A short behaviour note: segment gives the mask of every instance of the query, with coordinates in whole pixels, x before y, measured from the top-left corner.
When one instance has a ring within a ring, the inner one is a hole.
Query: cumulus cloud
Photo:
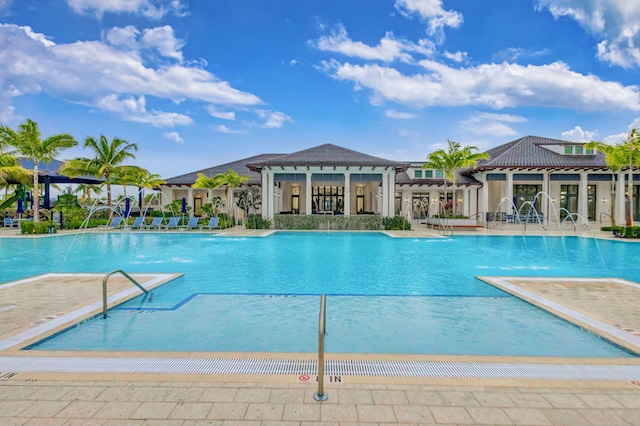
[[[398,135],[404,137],[408,137],[415,138],[421,136],[418,132],[413,130],[407,129],[399,129],[398,131]]]
[[[179,16],[183,16],[185,7],[180,0],[66,0],[69,7],[77,13],[82,14],[94,13],[96,17],[101,18],[106,13],[126,13],[138,15],[153,19],[160,19],[168,13],[173,13]]]
[[[366,88],[371,89],[376,97],[401,104],[417,107],[438,106],[459,106],[476,105],[500,109],[509,107],[530,106],[554,107],[588,111],[619,109],[640,110],[640,91],[638,86],[624,86],[620,83],[603,81],[596,76],[579,74],[570,70],[566,64],[559,62],[541,66],[510,64],[483,64],[475,67],[455,68],[430,60],[420,61],[425,72],[406,76],[396,69],[375,64],[355,65],[332,60],[323,62],[321,69],[336,80],[352,81],[357,89]]]
[[[361,42],[354,41],[350,39],[345,28],[341,24],[336,31],[329,36],[325,36],[314,42],[309,43],[322,51],[328,51],[342,54],[350,57],[354,57],[369,60],[378,60],[386,62],[391,62],[397,60],[405,62],[413,62],[413,59],[409,52],[416,52],[425,55],[429,55],[433,53],[433,46],[431,42],[423,40],[418,44],[402,40],[396,40],[392,32],[387,32],[380,42],[377,46],[370,46]]]
[[[261,118],[266,120],[264,124],[260,127],[267,128],[279,128],[283,126],[287,122],[294,122],[291,117],[281,112],[257,109],[255,111],[257,115]]]
[[[599,59],[627,68],[640,65],[640,2],[628,0],[538,0],[538,9],[548,9],[554,17],[568,17],[578,22],[581,26],[601,39],[597,46],[597,55]]]
[[[399,119],[411,119],[415,118],[415,114],[405,112],[401,112],[390,109],[385,110],[385,115],[390,118]]]
[[[213,117],[227,120],[234,120],[236,119],[235,112],[233,111],[222,111],[218,109],[215,105],[208,105],[206,108],[207,112]]]
[[[463,61],[467,59],[467,52],[461,52],[459,51],[454,53],[448,52],[444,52],[444,56],[448,59],[458,63]]]
[[[499,137],[510,136],[517,134],[517,132],[507,124],[514,123],[527,122],[525,117],[507,114],[499,114],[493,113],[479,112],[472,115],[466,120],[462,121],[461,125],[464,130],[470,133],[478,135],[487,135]]]
[[[186,100],[206,102],[213,105],[234,106],[257,105],[263,103],[257,96],[231,87],[228,82],[222,81],[201,67],[177,63],[181,58],[181,43],[175,40],[169,27],[162,27],[155,31],[139,31],[134,27],[126,27],[107,32],[106,41],[81,41],[65,44],[56,44],[44,35],[36,33],[30,28],[9,24],[0,24],[0,39],[5,40],[0,46],[0,100],[4,106],[5,114],[13,98],[28,94],[45,93],[113,113],[124,119],[149,123],[155,126],[181,125],[191,122],[186,115],[146,110],[146,103],[155,98],[172,100],[175,104]],[[152,47],[166,57],[160,62],[148,57],[144,59],[140,49]]]
[[[213,127],[213,130],[217,132],[228,134],[244,134],[248,132],[240,130],[235,130],[231,129],[224,125],[220,125]]]
[[[562,132],[562,138],[569,141],[578,142],[586,142],[593,141],[598,132],[597,130],[589,131],[583,130],[581,126],[575,126],[574,128],[568,131]]]
[[[154,111],[147,111],[146,106],[146,100],[144,96],[140,96],[136,98],[130,96],[121,98],[114,94],[102,97],[96,101],[95,106],[105,111],[111,112],[122,119],[128,121],[150,124],[155,127],[173,127],[177,125],[187,125],[192,124],[193,120],[188,116],[181,114],[168,112]]]
[[[463,17],[459,12],[443,10],[442,0],[396,0],[395,8],[406,16],[416,14],[428,22],[428,27],[427,31],[431,35],[437,34],[445,27],[457,28],[463,23]]]
[[[164,134],[163,132],[163,137],[179,144],[183,144],[185,142],[184,141],[180,136],[178,132],[165,132]]]

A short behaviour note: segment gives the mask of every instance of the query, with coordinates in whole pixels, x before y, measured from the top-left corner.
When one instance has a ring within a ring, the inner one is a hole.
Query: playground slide
[[[16,202],[17,202],[18,197],[17,195],[13,195],[4,201],[0,204],[0,210],[3,209],[10,207],[10,206]]]

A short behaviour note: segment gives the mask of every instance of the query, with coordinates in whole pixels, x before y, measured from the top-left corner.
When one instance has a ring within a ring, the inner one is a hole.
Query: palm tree
[[[456,215],[456,207],[457,203],[455,198],[456,186],[456,178],[459,170],[470,167],[476,167],[478,161],[483,159],[488,161],[491,157],[486,153],[473,153],[479,149],[474,146],[469,145],[462,147],[460,143],[447,139],[448,146],[447,150],[439,149],[428,155],[427,162],[421,167],[431,169],[442,170],[444,177],[444,189],[446,198],[447,181],[452,182],[453,196],[453,214]]]
[[[109,207],[112,203],[111,186],[112,182],[111,178],[114,173],[118,173],[118,169],[124,166],[121,164],[129,158],[136,158],[132,151],[137,151],[138,147],[135,143],[130,143],[125,140],[114,137],[110,143],[104,134],[97,140],[91,137],[87,137],[84,143],[84,148],[90,148],[95,153],[95,157],[91,159],[87,158],[76,158],[65,163],[59,172],[70,177],[75,177],[83,175],[95,176],[105,180],[107,189],[107,201]]]
[[[15,148],[19,154],[33,161],[33,186],[34,208],[34,221],[39,221],[39,182],[38,165],[40,161],[47,163],[51,161],[64,150],[75,146],[79,143],[68,133],[54,135],[42,140],[37,123],[29,119],[24,123],[20,124],[17,132],[6,126],[0,126],[0,141]]]
[[[239,175],[235,170],[230,170],[226,172],[217,174],[213,177],[208,177],[200,172],[193,186],[195,188],[215,189],[226,185],[225,194],[227,197],[227,204],[229,211],[229,215],[233,223],[233,192],[234,188],[238,187],[250,180],[250,176],[246,175]]]
[[[633,170],[640,165],[640,133],[637,128],[632,128],[629,132],[626,138],[619,143],[614,145],[609,145],[598,142],[591,142],[585,145],[587,148],[596,148],[605,154],[608,167],[615,173],[626,167],[628,175],[626,200],[625,201],[625,226],[633,226]],[[612,222],[612,226],[615,226],[614,213],[614,205],[615,197],[612,189],[612,208],[611,212]]]
[[[161,176],[157,174],[152,174],[147,170],[139,167],[139,170],[131,175],[130,176],[129,183],[139,188],[138,198],[138,202],[141,213],[142,211],[142,205],[144,198],[144,189],[157,189],[160,185],[165,183],[165,180],[161,178]]]
[[[81,184],[77,186],[76,192],[81,192],[81,199],[86,200],[90,202],[91,198],[91,194],[92,190],[96,195],[99,195],[102,191],[101,187],[100,185],[92,184]]]
[[[19,164],[18,160],[10,153],[2,151],[2,142],[0,139],[0,185],[5,186],[9,184],[9,182],[13,182],[28,183],[29,172]]]
[[[625,165],[621,163],[618,154],[616,146],[596,141],[592,141],[584,145],[586,149],[596,149],[605,155],[606,164],[612,173],[612,178],[610,188],[610,215],[612,228],[616,228],[615,213],[616,192],[614,175]]]

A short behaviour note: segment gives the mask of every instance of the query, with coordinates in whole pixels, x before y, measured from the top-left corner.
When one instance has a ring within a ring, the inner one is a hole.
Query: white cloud
[[[291,117],[281,112],[258,109],[254,110],[258,116],[263,119],[266,119],[266,122],[260,127],[267,128],[279,128],[283,126],[287,122],[294,122]]]
[[[581,126],[576,126],[572,129],[561,133],[563,139],[570,141],[577,142],[586,142],[593,141],[595,136],[598,132],[597,130],[589,131],[583,130]]]
[[[0,11],[1,11],[6,8],[9,8],[11,5],[13,0],[0,0]]]
[[[569,17],[578,22],[581,26],[597,36],[601,40],[597,46],[597,55],[599,59],[624,67],[640,66],[640,3],[636,0],[538,0],[538,7],[548,9],[554,17]]]
[[[374,47],[350,39],[344,27],[340,25],[337,30],[332,35],[322,37],[315,42],[310,42],[310,44],[323,51],[327,51],[339,53],[351,57],[355,57],[368,60],[380,60],[386,62],[391,62],[395,60],[399,60],[405,62],[413,62],[413,58],[408,52],[416,52],[425,55],[429,55],[433,53],[433,46],[428,40],[421,40],[421,44],[416,44],[406,41],[394,39],[393,33],[389,32],[383,37],[378,45]]]
[[[624,86],[620,83],[603,81],[593,75],[584,75],[571,71],[566,64],[559,62],[541,66],[510,64],[485,64],[475,67],[453,68],[431,60],[424,60],[420,62],[426,72],[412,75],[405,75],[396,69],[375,64],[355,65],[333,61],[323,61],[321,69],[335,79],[355,82],[356,89],[367,88],[374,91],[374,96],[398,103],[415,107],[480,105],[497,109],[522,106],[540,106],[592,111],[619,109],[640,110],[640,91],[638,86]]]
[[[160,54],[166,57],[175,59],[182,62],[183,58],[181,50],[184,45],[182,41],[177,40],[174,35],[173,28],[167,25],[149,29],[145,29],[141,41],[143,45],[149,48],[156,48]]]
[[[501,114],[478,112],[468,118],[460,123],[463,129],[467,132],[477,135],[489,135],[498,137],[511,136],[517,134],[516,131],[505,123],[518,123],[527,121],[525,117],[506,114]]]
[[[463,18],[461,14],[455,11],[448,11],[443,9],[442,0],[396,0],[395,8],[407,16],[416,13],[428,22],[428,33],[431,35],[438,33],[445,27],[457,28],[463,22]]]
[[[459,51],[454,53],[448,52],[444,52],[444,55],[446,58],[458,63],[463,61],[467,59],[467,52],[461,52]]]
[[[155,127],[173,127],[177,125],[187,125],[192,124],[193,120],[188,116],[182,114],[157,111],[148,112],[146,108],[146,100],[144,96],[139,96],[138,98],[128,97],[120,99],[117,95],[113,94],[102,97],[95,102],[95,106],[105,111],[113,113],[123,120],[127,121],[150,124]]]
[[[295,59],[293,59],[290,61],[290,65],[293,66],[297,64],[299,62]]]
[[[104,13],[127,13],[141,15],[153,19],[159,19],[168,13],[173,13],[179,16],[184,14],[183,10],[185,6],[178,0],[67,0],[68,5],[77,13],[82,14],[95,12],[96,17],[101,18]]]
[[[185,142],[184,141],[177,132],[165,132],[167,133],[163,133],[163,137],[179,144],[183,144]]]
[[[385,112],[385,115],[390,118],[399,119],[410,119],[415,118],[415,114],[411,113],[403,112],[396,111],[391,109],[387,109]]]
[[[141,96],[148,102],[153,102],[153,98],[168,99],[178,103],[187,99],[219,105],[257,105],[263,103],[257,96],[231,87],[228,82],[221,81],[200,66],[158,63],[151,58],[142,59],[139,49],[145,46],[134,43],[139,34],[134,27],[126,27],[107,34],[106,41],[79,41],[67,44],[56,44],[42,34],[34,33],[31,28],[8,24],[0,24],[0,56],[3,65],[0,69],[0,97],[5,107],[10,106],[12,98],[28,94],[37,94],[43,92],[75,102],[99,108],[111,112],[117,112],[122,106],[131,104],[131,100],[138,102]],[[138,109],[139,115],[133,115],[133,119],[159,126],[183,124],[188,121],[187,116],[156,111],[150,113]],[[176,59],[179,43],[171,46],[171,31],[166,27],[160,27],[164,29],[148,40],[151,45]],[[113,109],[115,104],[121,105]]]
[[[213,126],[213,130],[217,132],[229,134],[244,134],[248,133],[246,131],[236,130],[231,129],[224,125],[219,125],[214,127]]]
[[[221,111],[214,105],[208,105],[206,108],[207,112],[212,116],[218,118],[228,120],[234,120],[236,119],[235,112],[231,111]]]

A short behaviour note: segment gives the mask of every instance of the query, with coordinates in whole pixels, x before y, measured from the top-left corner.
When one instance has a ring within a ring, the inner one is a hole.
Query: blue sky
[[[574,141],[595,140],[615,142],[632,127],[640,127],[640,2],[625,0],[266,0],[0,0],[0,123],[15,127],[27,118],[37,121],[44,137],[66,131],[82,142],[88,136],[119,137],[140,145],[135,163],[165,178],[263,153],[290,153],[327,142],[393,160],[422,161],[431,151],[443,147],[447,138],[485,150],[528,134]],[[80,147],[64,153],[65,158],[87,155]]]

